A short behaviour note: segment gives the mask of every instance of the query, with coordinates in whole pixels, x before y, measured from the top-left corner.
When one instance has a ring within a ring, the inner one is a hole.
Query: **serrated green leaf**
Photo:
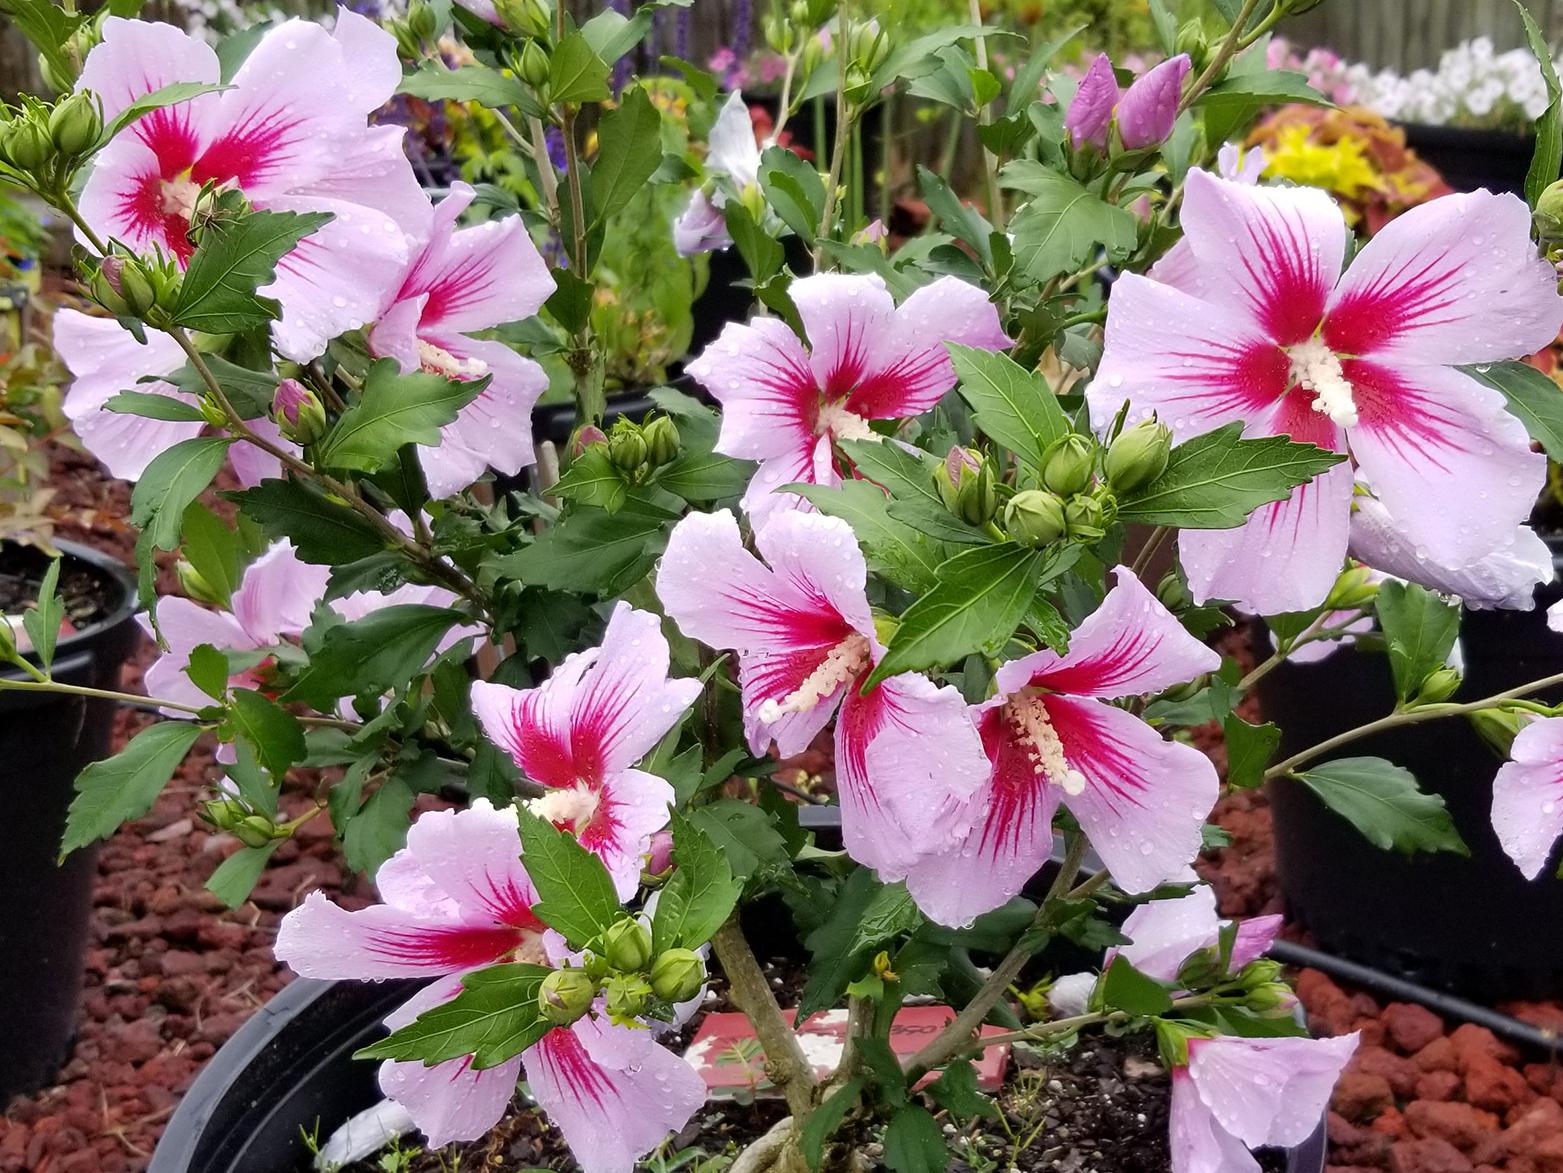
[[[944,230],[973,249],[985,265],[991,266],[993,261],[990,240],[992,225],[976,210],[960,199],[943,178],[919,163],[916,169],[919,188],[925,202]]]
[[[1375,846],[1405,853],[1446,851],[1468,856],[1469,851],[1457,831],[1441,797],[1421,790],[1411,772],[1380,758],[1362,757],[1334,760],[1296,775],[1325,805],[1350,822]]]
[[[1346,459],[1344,454],[1293,442],[1283,435],[1242,439],[1242,424],[1233,423],[1175,446],[1163,475],[1119,500],[1118,518],[1123,521],[1197,529],[1235,529],[1257,507],[1289,497],[1293,489]]]
[[[377,696],[403,685],[422,670],[452,626],[466,618],[456,610],[420,604],[400,604],[381,608],[357,620],[330,627],[289,690],[280,698],[287,703],[304,703],[319,711],[330,712],[339,698],[364,695]]]
[[[675,811],[670,824],[676,869],[659,896],[652,928],[657,953],[674,947],[697,948],[714,935],[731,913],[742,890],[734,878],[727,859],[703,830]]]
[[[1305,75],[1291,71],[1268,70],[1232,75],[1210,87],[1194,106],[1204,119],[1207,143],[1226,142],[1245,128],[1261,111],[1270,106],[1298,103],[1325,106],[1333,105],[1326,97],[1309,86]]]
[[[201,239],[184,275],[172,317],[175,324],[213,334],[240,333],[269,323],[281,314],[276,300],[256,294],[258,289],[274,281],[276,263],[303,239],[331,220],[330,213],[254,212],[230,219],[217,217],[201,230]]]
[[[1104,973],[1100,989],[1102,1002],[1106,1007],[1137,1016],[1152,1016],[1162,1014],[1172,1009],[1173,1001],[1171,994],[1164,985],[1136,969],[1125,956],[1117,955]]]
[[[319,489],[298,480],[269,479],[250,489],[223,494],[238,505],[242,514],[259,525],[269,539],[290,539],[300,559],[311,564],[341,566],[385,553],[385,541],[369,522],[351,509],[326,497]]]
[[[102,142],[106,142],[148,113],[227,88],[223,85],[193,82],[176,82],[164,86],[135,100],[123,109],[105,128]]]
[[[825,1143],[845,1119],[846,1115],[856,1104],[865,1084],[862,1078],[855,1077],[831,1092],[806,1118],[800,1133],[799,1145],[810,1170],[817,1172],[822,1164]]]
[[[961,1122],[997,1115],[997,1108],[993,1101],[979,1091],[975,1065],[970,1062],[955,1062],[946,1067],[937,1079],[925,1089],[930,1098],[947,1110],[956,1121]]]
[[[149,534],[152,545],[160,550],[174,550],[178,547],[185,511],[195,498],[209,486],[226,459],[232,440],[224,437],[195,437],[178,443],[157,455],[147,467],[133,489],[131,503],[131,521]]]
[[[629,487],[624,475],[611,461],[606,445],[600,443],[587,448],[571,461],[570,465],[550,491],[559,497],[612,513],[617,512],[626,501]]]
[[[123,823],[146,814],[202,732],[200,725],[184,721],[163,721],[143,729],[116,756],[88,765],[77,778],[60,850],[62,860],[74,850],[113,835]]]
[[[893,1173],[943,1173],[949,1162],[949,1151],[939,1125],[925,1109],[914,1104],[899,1108],[885,1130],[883,1142],[885,1167]]]
[[[843,519],[851,525],[870,567],[901,588],[920,593],[936,586],[938,568],[950,554],[949,550],[916,528],[894,517],[888,512],[885,494],[878,486],[863,480],[848,480],[837,486],[802,485],[791,488],[826,514]]]
[[[381,359],[371,366],[359,396],[315,448],[316,460],[328,467],[374,472],[393,461],[405,443],[433,447],[440,444],[440,429],[456,419],[461,410],[477,398],[490,383],[490,376],[472,380],[455,380],[424,372],[402,373],[394,359]]]
[[[1028,372],[1004,354],[953,344],[947,344],[960,384],[960,394],[973,409],[976,426],[986,435],[1015,454],[1033,472],[1040,473],[1044,453],[1056,441],[1071,430],[1069,420],[1055,396],[1036,372]]]
[[[1381,584],[1375,603],[1375,611],[1386,643],[1398,699],[1403,702],[1416,695],[1429,674],[1447,663],[1459,633],[1460,608],[1423,587],[1390,578]]]
[[[566,36],[556,44],[550,58],[549,96],[554,103],[577,104],[602,101],[612,96],[608,83],[611,68],[595,52],[586,38],[578,31]]]
[[[714,452],[685,452],[658,473],[656,485],[692,503],[709,503],[739,497],[751,480],[756,467],[752,461],[741,460]]]
[[[1525,181],[1525,196],[1532,209],[1536,206],[1546,188],[1558,179],[1560,167],[1563,163],[1563,85],[1560,81],[1548,39],[1523,1],[1514,0],[1526,35],[1527,43],[1540,68],[1548,99],[1547,106],[1534,126],[1536,143]]]
[[[1022,207],[1011,223],[1015,269],[1034,283],[1043,283],[1054,277],[1080,269],[1101,251],[1107,261],[1119,260],[1131,253],[1137,244],[1138,221],[1132,212],[1104,201],[1071,176],[1024,159],[1007,165],[1000,174],[1005,185],[1028,192],[1032,198]]]
[[[1233,714],[1229,714],[1222,723],[1227,751],[1226,783],[1231,787],[1239,789],[1255,788],[1262,784],[1265,770],[1280,740],[1281,730],[1271,722],[1254,725]]]
[[[224,859],[212,873],[204,887],[215,895],[230,909],[236,908],[248,899],[272,855],[285,840],[278,839],[259,847],[245,847]]]
[[[65,615],[64,602],[57,588],[61,569],[61,558],[52,559],[41,581],[35,604],[23,613],[22,620],[24,628],[31,642],[35,658],[46,673],[50,670],[54,658],[57,641]]]
[[[666,545],[666,527],[674,517],[666,511],[631,500],[614,515],[595,509],[574,509],[528,547],[497,562],[497,569],[528,584],[556,590],[610,596],[627,589],[647,573]]]
[[[415,797],[413,788],[400,778],[394,776],[384,781],[367,799],[344,819],[338,821],[334,807],[332,813],[333,824],[341,827],[344,857],[349,867],[359,873],[372,874],[404,844],[411,821],[411,807]]]
[[[146,418],[168,421],[205,423],[205,417],[196,405],[168,395],[133,391],[121,391],[103,403],[103,410]]]
[[[450,69],[434,63],[426,63],[423,67],[402,79],[399,92],[430,101],[473,102],[492,109],[502,109],[514,106],[531,116],[542,116],[543,110],[520,81],[508,74],[481,64],[473,63]]]
[[[582,846],[570,832],[560,830],[523,807],[518,810],[522,857],[539,898],[532,911],[541,921],[562,934],[573,948],[581,949],[624,915],[613,881],[602,861]]]
[[[603,116],[598,132],[599,149],[592,171],[592,195],[598,223],[623,210],[648,181],[661,163],[660,114],[643,89],[636,87],[625,91],[618,107]]]
[[[219,702],[223,701],[227,694],[230,674],[230,667],[227,655],[212,645],[203,643],[192,649],[185,667],[185,675],[207,696]]]
[[[295,716],[280,707],[260,692],[248,689],[235,689],[230,697],[230,714],[237,731],[249,741],[262,765],[279,778],[293,765],[304,758],[306,749],[303,727]]]
[[[500,1065],[539,1041],[554,1026],[539,1013],[538,993],[543,980],[553,971],[549,967],[524,964],[507,964],[468,974],[463,980],[463,989],[456,997],[419,1015],[415,1021],[382,1040],[357,1051],[356,1059],[387,1059],[435,1063],[473,1055],[472,1068],[481,1070]]]

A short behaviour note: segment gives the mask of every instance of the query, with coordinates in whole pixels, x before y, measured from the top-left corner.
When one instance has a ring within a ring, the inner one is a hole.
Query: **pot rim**
[[[89,567],[120,592],[120,596],[103,617],[59,640],[54,657],[57,663],[131,621],[140,608],[137,581],[125,564],[115,557],[93,547],[73,541],[57,540],[52,544],[69,560],[84,564]],[[7,675],[20,675],[22,670],[6,665],[0,665],[0,671]],[[0,539],[0,548],[22,545],[11,539]],[[34,653],[28,651],[25,655],[31,662],[36,660]]]

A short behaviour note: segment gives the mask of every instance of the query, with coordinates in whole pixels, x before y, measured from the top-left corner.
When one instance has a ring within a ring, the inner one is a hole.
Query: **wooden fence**
[[[1512,0],[1326,0],[1318,8],[1287,23],[1285,33],[1299,44],[1326,45],[1349,59],[1405,72],[1422,67],[1435,67],[1441,52],[1464,40],[1488,35],[1500,51],[1525,44],[1521,20]],[[1555,47],[1563,38],[1563,0],[1524,0],[1528,8]]]

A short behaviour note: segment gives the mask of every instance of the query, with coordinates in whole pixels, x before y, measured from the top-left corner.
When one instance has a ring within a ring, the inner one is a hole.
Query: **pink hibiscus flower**
[[[534,459],[529,413],[549,382],[541,366],[498,341],[473,339],[467,334],[535,315],[556,286],[519,215],[457,230],[456,221],[475,196],[471,186],[458,182],[432,213],[432,222],[368,336],[374,354],[395,358],[405,371],[422,370],[456,380],[493,376],[487,388],[441,431],[439,444],[419,453],[432,497],[440,498],[468,487],[490,467],[511,476]]]
[[[106,403],[122,391],[161,395],[196,406],[198,398],[161,379],[142,383],[143,377],[172,375],[187,363],[184,353],[168,334],[148,329],[144,345],[112,319],[93,317],[68,308],[57,311],[52,327],[55,349],[74,377],[62,407],[82,445],[116,478],[135,481],[157,455],[178,443],[202,434],[203,423],[156,419],[104,409]],[[281,475],[280,460],[254,445],[240,441],[229,448],[228,460],[245,488]],[[279,447],[297,452],[297,446],[284,438],[271,418],[262,417],[248,422],[255,432]]]
[[[1324,599],[1345,556],[1354,478],[1363,480],[1396,518],[1413,545],[1446,564],[1482,557],[1506,543],[1532,506],[1546,467],[1500,395],[1454,367],[1527,355],[1554,340],[1563,318],[1555,271],[1534,253],[1524,202],[1487,192],[1447,196],[1411,210],[1370,240],[1341,275],[1348,235],[1341,211],[1325,192],[1306,188],[1268,188],[1230,182],[1196,170],[1189,177],[1182,219],[1188,244],[1175,266],[1121,278],[1114,290],[1100,369],[1088,392],[1093,422],[1105,428],[1127,399],[1135,419],[1154,413],[1186,437],[1239,420],[1249,435],[1287,435],[1352,457],[1295,490],[1289,499],[1258,509],[1236,530],[1181,532],[1180,555],[1196,600],[1226,599],[1263,614],[1308,609]]]
[[[995,675],[997,695],[973,708],[987,758],[982,786],[972,801],[967,833],[942,854],[918,863],[906,881],[923,912],[944,924],[961,925],[1015,896],[1051,853],[1053,815],[1061,802],[1074,815],[1120,888],[1138,894],[1181,875],[1201,848],[1201,825],[1218,796],[1219,784],[1213,764],[1195,748],[1167,740],[1138,717],[1107,702],[1159,691],[1219,668],[1220,656],[1192,637],[1126,567],[1116,569],[1117,585],[1072,635],[1067,655],[1045,650],[1004,664]]]
[[[1545,867],[1563,830],[1563,716],[1531,720],[1515,737],[1508,762],[1499,769],[1493,782],[1492,823],[1502,848],[1528,879],[1535,879]]]
[[[1268,1146],[1288,1147],[1300,1144],[1318,1128],[1337,1079],[1359,1044],[1357,1032],[1327,1039],[1222,1037],[1190,1040],[1187,1065],[1173,1070],[1170,1133],[1173,1173],[1259,1173],[1260,1167],[1248,1150]]]
[[[549,935],[532,911],[537,895],[523,864],[514,811],[496,810],[487,800],[477,798],[467,810],[426,812],[409,830],[406,845],[381,867],[375,879],[385,903],[349,913],[314,891],[282,920],[275,954],[303,977],[362,980],[426,976],[438,978],[387,1018],[394,1031],[459,993],[466,972],[507,961],[551,965]],[[385,1061],[378,1076],[383,1092],[406,1109],[433,1147],[480,1137],[501,1120],[523,1072],[535,1099],[559,1128],[585,1173],[629,1173],[638,1159],[687,1122],[704,1101],[704,1083],[689,1065],[657,1044],[648,1030],[616,1025],[590,1015],[567,1027],[555,1028],[521,1054],[492,1068],[475,1070],[469,1056],[428,1066],[417,1062]]]
[[[1141,972],[1164,982],[1175,982],[1184,963],[1195,953],[1218,946],[1223,926],[1218,916],[1215,893],[1208,885],[1198,884],[1188,895],[1173,899],[1149,901],[1132,911],[1120,929],[1131,941],[1108,951],[1104,964],[1121,955]],[[1255,916],[1239,922],[1227,971],[1234,974],[1267,952],[1282,926],[1282,915]]]
[[[980,745],[958,692],[911,673],[890,677],[863,696],[860,685],[883,653],[865,591],[867,569],[850,526],[842,520],[796,511],[781,511],[757,528],[754,541],[765,562],[747,552],[731,511],[687,516],[674,528],[657,577],[657,592],[668,613],[687,636],[714,647],[738,652],[744,719],[751,750],[762,754],[773,741],[783,758],[803,751],[837,712],[835,761],[845,843],[851,856],[891,880],[903,878],[915,861],[958,835],[965,802],[987,772]]]
[[[603,859],[623,899],[634,893],[653,834],[666,825],[674,790],[663,778],[632,768],[676,725],[702,690],[697,679],[668,679],[670,652],[657,617],[620,601],[611,616],[600,647],[567,656],[543,685],[525,691],[483,681],[472,685],[472,710],[488,737],[509,753],[529,779],[551,789],[550,793],[532,801],[531,809],[557,826],[573,830],[583,845]]]
[[[932,408],[957,380],[944,343],[952,342],[999,351],[1011,344],[984,292],[953,277],[943,277],[913,293],[898,308],[878,276],[820,274],[798,280],[789,288],[812,347],[806,346],[780,318],[759,317],[747,324],[730,323],[716,342],[689,365],[689,370],[724,407],[717,452],[761,462],[742,502],[757,525],[772,510],[803,505],[799,498],[775,492],[789,483],[839,484],[833,445],[836,440],[877,438],[868,421],[911,418]]]
[[[408,245],[398,221],[413,225],[426,203],[400,144],[402,127],[369,127],[366,117],[392,96],[402,77],[393,38],[370,21],[343,8],[333,35],[314,24],[291,19],[266,33],[232,77],[231,88],[152,111],[119,135],[98,155],[81,197],[82,215],[100,236],[117,238],[140,253],[160,249],[186,263],[193,252],[187,234],[203,184],[238,190],[257,208],[287,212],[329,212],[335,218],[304,240],[277,265],[276,280],[259,291],[281,303],[282,317],[272,326],[275,345],[286,357],[302,362],[322,353],[329,339],[371,321],[383,295],[407,261]],[[219,83],[222,69],[212,47],[171,25],[108,17],[101,42],[88,56],[77,88],[98,95],[110,120],[142,96],[176,82]]]
[[[309,625],[312,611],[325,592],[330,567],[312,565],[299,560],[290,542],[277,542],[246,568],[239,587],[233,592],[231,612],[210,610],[189,599],[177,596],[161,596],[156,605],[157,623],[168,649],[145,670],[145,686],[150,696],[200,707],[215,703],[187,675],[191,653],[200,645],[209,645],[220,651],[257,651],[277,645],[284,637],[300,635]],[[234,673],[229,682],[232,687],[259,688],[261,671],[259,666]],[[152,623],[144,614],[136,618],[148,635],[155,635]],[[169,716],[182,717],[189,714],[164,709]]]

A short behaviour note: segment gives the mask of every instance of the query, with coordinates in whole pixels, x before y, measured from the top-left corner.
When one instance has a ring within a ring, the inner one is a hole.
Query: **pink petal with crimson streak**
[[[662,778],[640,770],[628,769],[608,778],[598,790],[598,804],[588,824],[578,830],[580,842],[601,859],[612,877],[620,900],[629,900],[638,888],[645,858],[649,851],[653,834],[667,826],[674,793],[671,785]]]
[[[689,364],[688,370],[722,406],[721,432],[716,450],[727,455],[759,461],[813,454],[819,392],[804,345],[784,322],[776,318],[757,318],[749,324],[728,323],[719,338]]]
[[[867,375],[878,369],[892,331],[895,304],[882,279],[877,276],[822,273],[795,281],[789,290],[811,346],[809,364],[816,384],[827,400],[845,399]]]
[[[1535,719],[1517,734],[1511,749],[1511,760],[1500,767],[1493,781],[1492,820],[1500,845],[1528,880],[1537,878],[1544,869],[1563,830],[1563,717]]]
[[[403,141],[406,132],[404,127],[373,125],[338,144],[336,165],[326,174],[295,187],[290,194],[299,198],[320,198],[354,204],[384,213],[396,221],[405,235],[418,239],[426,239],[432,214],[428,197],[422,190],[404,150]]]
[[[431,917],[422,917],[382,904],[350,912],[338,907],[318,891],[307,894],[304,903],[287,914],[279,928],[274,954],[301,976],[334,979],[363,979],[446,974],[497,962],[523,942],[522,931],[493,923],[472,924]]]
[[[75,91],[90,91],[100,99],[105,122],[110,122],[138,99],[169,85],[181,82],[217,84],[222,70],[215,51],[203,41],[170,24],[108,16],[102,24],[102,39],[87,55]],[[211,106],[212,99],[206,96],[149,113],[137,121],[132,135],[146,130],[148,122],[183,115],[191,105]]]
[[[479,798],[464,810],[427,811],[420,816],[407,833],[405,853],[458,907],[463,919],[477,924],[487,920],[541,935],[543,927],[531,910],[537,899],[536,891],[524,867],[516,813],[513,809],[496,809],[487,799]]]
[[[247,567],[231,602],[235,617],[257,647],[275,643],[281,636],[301,634],[310,624],[313,610],[325,593],[330,567],[302,562],[290,542],[284,540],[276,543]]]
[[[1358,1046],[1358,1033],[1331,1038],[1252,1038],[1222,1037],[1190,1040],[1188,1072],[1199,1098],[1221,1128],[1250,1147],[1299,1145],[1317,1129],[1338,1077]]]
[[[596,648],[566,656],[542,685],[525,691],[486,681],[474,682],[470,691],[473,713],[486,735],[497,745],[506,750],[528,778],[548,787],[571,787],[579,778],[571,744],[571,703],[580,679],[601,652]]]
[[[469,486],[490,469],[511,477],[536,460],[530,412],[549,384],[542,366],[519,354],[503,342],[470,339],[462,335],[432,337],[428,339],[457,358],[482,361],[493,377],[481,394],[461,410],[456,420],[441,429],[438,446],[419,448],[431,498],[449,496]]]
[[[1173,1072],[1169,1135],[1172,1173],[1259,1173],[1260,1166],[1242,1142],[1223,1129],[1200,1097],[1186,1068],[1178,1068]]]
[[[832,439],[828,434],[812,439],[808,446],[794,453],[762,461],[739,504],[754,525],[762,525],[769,519],[783,513],[812,513],[816,508],[806,499],[787,488],[795,484],[831,487],[839,485],[842,479],[836,468]]]

